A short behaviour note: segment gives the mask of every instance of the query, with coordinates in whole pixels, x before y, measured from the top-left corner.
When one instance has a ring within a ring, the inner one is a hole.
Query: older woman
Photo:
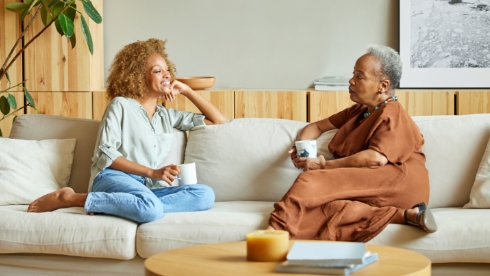
[[[148,222],[161,218],[164,213],[171,212],[196,211],[209,209],[214,202],[214,191],[209,187],[201,184],[171,187],[179,171],[179,166],[171,164],[160,167],[163,160],[172,147],[173,129],[189,130],[197,126],[224,123],[229,121],[218,109],[186,85],[174,79],[175,66],[167,60],[164,40],[150,39],[146,41],[139,41],[126,46],[115,56],[108,79],[107,95],[111,100],[105,111],[100,126],[93,158],[89,193],[80,194],[67,187],[41,197],[29,205],[28,212],[42,212],[74,206],[84,207],[88,214],[101,213],[122,217],[140,223]],[[159,97],[171,101],[179,94],[186,96],[201,111],[203,115],[163,108],[157,104]]]
[[[323,132],[338,128],[338,131],[329,144],[329,150],[335,156],[334,160],[325,160],[323,156],[316,158],[297,158],[295,147],[289,151],[294,165],[304,170],[281,200],[274,205],[269,224],[269,229],[281,229],[289,231],[291,239],[311,239],[357,241],[366,242],[378,234],[389,223],[410,224],[432,233],[438,228],[430,211],[425,203],[429,198],[429,185],[428,172],[425,166],[425,156],[422,152],[424,140],[416,124],[397,101],[394,91],[401,77],[402,62],[399,56],[393,49],[383,46],[370,46],[365,54],[358,59],[354,67],[353,77],[349,81],[350,99],[356,104],[323,120],[307,125],[298,135],[297,140],[317,139]]]

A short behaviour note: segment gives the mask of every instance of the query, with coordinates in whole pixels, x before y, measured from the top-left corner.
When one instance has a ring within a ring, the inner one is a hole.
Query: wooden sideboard
[[[327,117],[348,107],[353,104],[347,91],[284,90],[216,89],[196,91],[215,105],[230,119],[239,118],[275,118],[288,119],[306,122],[313,122]],[[400,102],[411,116],[446,115],[452,115],[480,113],[490,113],[490,91],[466,91],[444,90],[405,90],[400,89],[395,91]],[[105,96],[105,89],[93,91],[93,119],[101,119],[105,108],[108,102]],[[174,102],[163,102],[164,107],[194,112],[200,112],[187,98],[179,95]]]

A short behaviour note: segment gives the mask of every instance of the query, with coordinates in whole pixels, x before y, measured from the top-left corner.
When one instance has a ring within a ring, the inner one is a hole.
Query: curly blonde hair
[[[146,83],[146,67],[150,56],[156,53],[163,57],[169,68],[170,74],[173,80],[175,78],[176,70],[175,65],[169,61],[165,52],[165,45],[166,41],[154,38],[151,38],[146,41],[138,41],[127,45],[117,53],[109,70],[109,75],[107,79],[108,86],[106,92],[107,96],[110,100],[118,96],[134,98],[140,98],[144,96],[147,90]]]

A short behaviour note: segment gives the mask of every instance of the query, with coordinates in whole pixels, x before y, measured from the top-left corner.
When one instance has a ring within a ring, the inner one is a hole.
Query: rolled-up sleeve
[[[175,109],[170,108],[166,110],[171,124],[174,128],[184,131],[190,130],[196,127],[205,125],[204,121],[205,115],[195,113],[175,110]]]
[[[102,120],[102,124],[100,127],[99,136],[97,140],[97,146],[94,155],[92,159],[93,163],[101,170],[102,170],[110,166],[114,160],[123,154],[117,150],[121,145],[121,113],[122,106],[116,102],[108,106],[106,111]]]

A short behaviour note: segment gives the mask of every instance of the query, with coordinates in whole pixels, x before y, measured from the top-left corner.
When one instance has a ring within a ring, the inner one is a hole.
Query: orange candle
[[[246,234],[247,254],[247,261],[272,262],[276,262],[285,260],[289,250],[289,234],[287,231],[279,230],[256,230],[258,231],[253,231]]]

